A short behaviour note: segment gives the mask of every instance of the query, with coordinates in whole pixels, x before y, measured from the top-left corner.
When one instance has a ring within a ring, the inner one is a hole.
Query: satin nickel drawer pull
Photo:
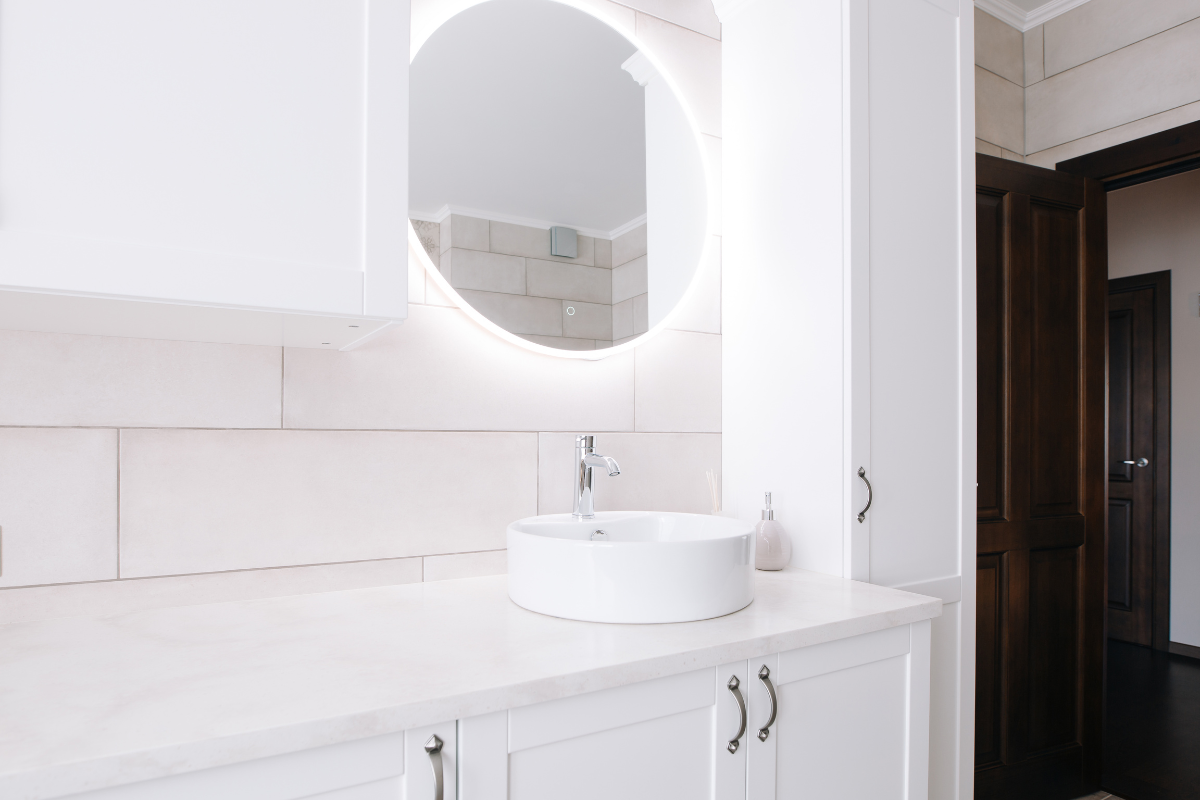
[[[745,734],[747,727],[747,707],[743,696],[739,689],[740,682],[736,675],[733,675],[726,686],[733,695],[738,703],[740,714],[740,726],[737,733],[727,744],[727,750],[732,754],[736,753],[740,744],[740,738]]]
[[[765,742],[769,736],[769,730],[771,726],[775,722],[777,713],[777,697],[773,684],[769,678],[770,672],[769,668],[764,664],[758,673],[759,680],[763,683],[769,694],[771,702],[771,712],[768,720],[758,733],[758,739]]]
[[[864,468],[860,467],[857,474],[867,486],[868,494],[867,504],[858,515],[857,518],[859,523],[864,522],[866,514],[871,506],[873,499],[873,490],[871,484],[867,478]]]
[[[443,800],[444,789],[443,780],[443,771],[442,750],[444,742],[434,733],[425,743],[424,748],[430,759],[435,781],[434,800]]]

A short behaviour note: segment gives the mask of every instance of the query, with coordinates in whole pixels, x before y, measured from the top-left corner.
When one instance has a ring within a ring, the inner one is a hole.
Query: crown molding
[[[442,224],[451,214],[547,230],[557,226],[573,228],[580,235],[600,239],[611,240],[646,223],[647,215],[643,214],[609,231],[581,227],[566,223],[541,220],[453,205],[446,205],[434,213],[410,209],[409,214],[410,219]]]
[[[1051,0],[1028,13],[1008,0],[974,0],[975,7],[1019,30],[1025,32],[1086,3],[1089,0]]]

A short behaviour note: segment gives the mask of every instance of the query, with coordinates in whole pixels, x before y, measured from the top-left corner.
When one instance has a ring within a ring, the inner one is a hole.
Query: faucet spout
[[[594,453],[594,437],[590,435],[579,435],[576,440],[576,458],[574,500],[572,517],[577,520],[594,519],[594,496],[593,473],[594,468],[604,468],[610,476],[620,475],[620,468],[617,462],[610,457]]]

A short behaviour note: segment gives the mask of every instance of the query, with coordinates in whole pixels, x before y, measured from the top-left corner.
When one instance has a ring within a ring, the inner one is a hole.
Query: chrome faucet
[[[594,437],[590,435],[580,435],[576,437],[575,460],[575,480],[574,501],[572,517],[577,520],[594,519],[593,467],[602,467],[607,469],[610,477],[620,475],[620,467],[613,458],[594,453]]]

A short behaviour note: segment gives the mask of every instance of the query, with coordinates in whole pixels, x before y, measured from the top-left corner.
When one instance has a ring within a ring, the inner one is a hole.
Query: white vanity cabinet
[[[348,0],[332,3],[296,3],[289,0],[210,0],[147,4],[141,0],[5,0],[0,11],[0,329],[332,348],[346,346],[407,316],[407,179],[409,0]]]
[[[927,796],[928,717],[930,622],[923,621],[850,638],[467,719],[459,722],[459,800],[528,800],[680,797],[726,800],[811,797],[823,799],[921,800]],[[734,676],[746,707],[746,728],[734,749],[730,743],[741,727],[742,710],[729,682]],[[765,738],[759,732],[770,722]]]

